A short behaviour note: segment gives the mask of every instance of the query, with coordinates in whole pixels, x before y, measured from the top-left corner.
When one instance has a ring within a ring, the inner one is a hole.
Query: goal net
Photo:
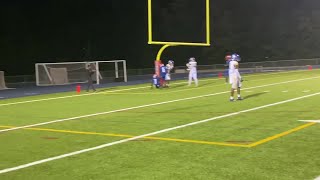
[[[36,82],[37,86],[63,85],[79,83],[84,83],[88,82],[89,75],[88,70],[89,66],[91,69],[93,66],[94,73],[92,76],[93,81],[97,84],[112,82],[116,81],[117,82],[127,82],[126,61],[124,60],[112,60],[108,61],[99,61],[77,62],[73,62],[51,63],[35,63],[36,78]]]

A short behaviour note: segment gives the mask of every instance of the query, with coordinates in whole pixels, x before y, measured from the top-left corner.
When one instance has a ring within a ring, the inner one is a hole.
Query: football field
[[[241,94],[244,100],[229,103],[230,87],[224,79],[212,78],[200,79],[199,87],[188,87],[186,81],[172,81],[169,88],[153,89],[147,84],[100,89],[97,93],[80,93],[70,92],[10,99],[0,101],[0,180],[50,179],[54,180],[75,179],[131,179],[135,180],[168,179],[219,179],[255,180],[260,179],[289,180],[314,179],[320,176],[320,124],[315,120],[320,120],[320,69],[310,71],[294,71],[243,75],[244,80]],[[311,122],[299,121],[301,120],[314,120]]]

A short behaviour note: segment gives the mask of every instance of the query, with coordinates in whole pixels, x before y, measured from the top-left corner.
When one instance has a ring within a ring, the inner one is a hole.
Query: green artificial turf
[[[297,120],[319,120],[320,94],[305,98],[268,107],[264,106],[320,92],[320,70],[296,71],[275,73],[244,75],[242,94],[244,101],[229,102],[230,86],[221,79],[211,78],[201,79],[199,87],[188,87],[186,81],[172,81],[170,88],[160,89],[151,89],[150,84],[102,89],[98,93],[90,94],[83,92],[79,95],[73,92],[18,98],[0,101],[0,129],[34,124],[62,119],[63,121],[34,127],[30,129],[21,129],[0,133],[0,170],[15,167],[37,161],[117,141],[124,139],[190,123],[226,115],[231,116],[218,118],[207,122],[152,135],[155,139],[139,139],[68,157],[1,174],[0,180],[15,179],[55,179],[134,179],[139,180],[162,179],[231,179],[256,180],[261,179],[288,180],[313,179],[320,175],[320,124],[314,124],[282,136],[278,135],[308,123]],[[268,140],[255,146],[249,146],[268,138]],[[57,97],[71,96],[67,98],[57,98]],[[241,113],[229,115],[235,112]],[[86,117],[79,116],[90,115]]]

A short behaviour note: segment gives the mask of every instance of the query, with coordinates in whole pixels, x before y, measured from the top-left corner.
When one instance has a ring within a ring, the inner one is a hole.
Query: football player
[[[166,66],[167,72],[165,78],[167,88],[168,86],[169,88],[169,84],[171,79],[171,72],[174,67],[174,61],[170,60],[169,60],[167,65]]]
[[[160,74],[161,80],[160,78],[160,83],[162,87],[166,87],[166,82],[165,78],[167,73],[167,70],[165,66],[163,66],[165,65],[161,63],[160,68]]]
[[[186,70],[189,70],[189,77],[188,86],[190,86],[192,82],[192,78],[194,81],[196,86],[198,86],[197,70],[197,63],[194,57],[191,57],[189,60],[189,61],[190,62],[185,65],[189,68]]]
[[[160,78],[155,74],[154,73],[152,83],[152,87],[160,88],[161,87],[160,84]]]
[[[231,60],[237,61],[237,62],[241,61],[241,58],[239,54],[234,53],[234,54],[231,55]]]
[[[234,91],[237,90],[237,96],[238,96],[237,100],[243,100],[243,98],[241,98],[240,91],[241,85],[242,87],[241,81],[242,83],[242,78],[239,72],[239,65],[238,61],[240,61],[240,56],[238,55],[232,55],[232,58],[229,64],[229,81],[232,86],[231,89],[231,93],[230,100],[231,102],[234,101]]]

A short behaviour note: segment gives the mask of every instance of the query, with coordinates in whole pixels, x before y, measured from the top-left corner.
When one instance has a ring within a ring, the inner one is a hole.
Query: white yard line
[[[226,93],[228,93],[231,91],[225,91],[221,92],[215,93],[210,94],[197,96],[179,99],[168,101],[156,103],[149,104],[137,106],[126,108],[115,110],[102,112],[73,117],[49,121],[35,124],[27,125],[11,128],[0,130],[0,133],[3,132],[18,130],[20,129],[33,127],[45,125],[50,124],[67,121],[83,118],[91,117],[100,115],[104,115],[113,113],[126,111],[136,109],[166,104],[183,101],[189,100],[206,97],[218,95]],[[242,90],[247,90],[252,89],[259,88],[276,85],[284,84],[294,82],[302,81],[306,80],[319,78],[320,76],[316,76],[318,77],[307,78],[294,80],[281,82],[257,86],[253,87],[245,88]]]
[[[282,104],[307,98],[318,95],[320,95],[320,92],[308,95],[290,99],[283,101],[278,102],[257,107],[228,114],[198,121],[182,125],[164,129],[146,134],[141,135],[109,143],[104,144],[97,146],[81,150],[52,157],[45,159],[40,160],[25,164],[14,167],[1,170],[0,169],[0,174],[6,173],[22,169],[41,164],[60,159],[80,154],[96,150],[115,145],[135,140],[149,136],[153,136],[158,134],[175,130],[195,125],[212,121],[220,119],[227,117],[238,115],[240,114],[258,110]]]
[[[69,98],[85,96],[100,94],[103,94],[109,92],[118,92],[131,90],[147,88],[150,88],[150,86],[142,86],[144,87],[139,87],[123,89],[117,90],[109,91],[94,93],[84,94],[74,95],[66,96],[56,97],[40,99],[26,101],[22,101],[9,103],[0,104],[0,107],[5,106],[20,104],[30,103],[37,102],[53,100]],[[244,75],[244,77],[255,76],[271,75],[278,74],[293,73],[295,72],[290,71],[288,72],[284,72],[272,73],[260,74]],[[199,80],[202,81],[207,81],[220,80],[218,79],[210,79],[206,80]],[[180,82],[178,83],[172,83],[175,84],[187,84],[187,82]]]
[[[305,122],[316,123],[320,123],[320,120],[300,120],[298,121]]]
[[[129,93],[131,92],[125,93],[120,93],[106,92],[103,94],[107,94],[116,95],[114,94],[121,95],[133,95],[137,94],[142,95],[148,95],[165,94],[174,93],[179,92],[192,91],[200,89],[205,89],[220,86],[224,86],[227,84],[223,83],[225,84],[217,84],[209,86],[197,87],[193,87],[185,89],[174,90],[166,91],[151,92],[141,93]],[[273,78],[268,78],[252,80],[250,82],[256,81],[260,81],[262,82],[264,80],[278,78],[278,77],[271,77]],[[204,81],[211,81],[211,79],[207,80],[201,80]],[[250,93],[250,92],[254,92],[252,91],[244,91]],[[216,80],[218,79],[213,79]],[[280,77],[282,76],[278,76]],[[177,82],[176,84],[178,84]],[[187,84],[186,82],[185,84]]]

